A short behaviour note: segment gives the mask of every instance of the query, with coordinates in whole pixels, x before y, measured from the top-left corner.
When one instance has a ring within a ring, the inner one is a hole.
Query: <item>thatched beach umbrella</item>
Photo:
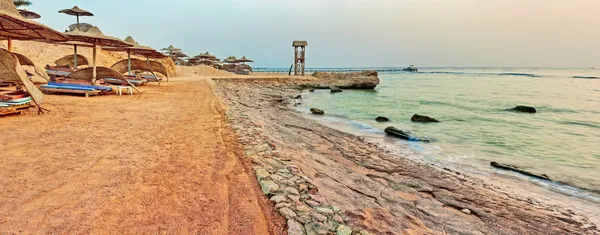
[[[200,63],[204,62],[203,64],[209,65],[213,63],[213,59],[216,58],[215,56],[210,54],[209,52],[204,52],[206,53],[202,53],[195,57],[202,62]]]
[[[8,51],[12,53],[12,40],[37,40],[53,42],[63,42],[69,39],[67,36],[44,25],[34,21],[24,18],[19,12],[12,0],[0,0],[0,40],[8,40]]]
[[[93,49],[92,68],[93,66],[93,76],[92,83],[95,84],[96,80],[96,64],[97,50],[97,46],[118,47],[132,47],[133,45],[125,42],[117,38],[104,35],[98,27],[94,27],[86,32],[82,32],[77,29],[71,32],[66,33],[71,39],[71,41],[88,43],[92,45]]]
[[[85,10],[81,9],[77,6],[74,6],[74,7],[70,9],[66,9],[59,11],[59,13],[63,13],[69,15],[76,16],[77,20],[76,21],[75,28],[69,27],[70,31],[74,31],[74,29],[77,29],[86,32],[91,28],[89,27],[80,27],[80,22],[79,17],[82,16],[94,16],[94,14]],[[75,64],[75,68],[77,68],[78,63],[77,62],[77,49],[78,45],[73,45],[74,47],[74,56],[75,54],[74,60]],[[92,25],[87,24],[90,26]]]
[[[229,56],[222,62],[224,63],[228,63],[235,64],[237,60],[238,59],[234,56]]]
[[[120,51],[127,52],[128,56],[128,74],[131,75],[131,57],[132,53],[137,52],[142,52],[140,53],[156,51],[153,48],[146,46],[139,45],[131,36],[128,36],[124,41],[134,46],[130,47],[112,48],[105,48],[105,50],[110,51]]]
[[[77,24],[78,26],[80,22],[79,19],[80,16],[94,16],[94,14],[85,10],[81,9],[76,6],[74,6],[74,7],[70,9],[66,9],[59,11],[59,13],[63,13],[69,15],[76,16],[77,20]]]
[[[169,47],[161,49],[162,51],[173,52],[177,51],[181,51],[181,49],[177,48],[176,48],[172,45],[169,46]]]
[[[253,61],[248,59],[244,56],[240,59],[238,59],[234,61],[240,63],[245,64],[247,62],[255,62]]]
[[[19,11],[20,15],[27,19],[38,19],[42,17],[38,14],[34,12],[26,10],[27,9],[19,9]]]

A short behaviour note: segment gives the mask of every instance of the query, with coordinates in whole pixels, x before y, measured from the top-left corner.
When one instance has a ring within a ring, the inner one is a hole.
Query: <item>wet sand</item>
[[[0,233],[25,233],[30,234],[53,233],[69,234],[90,233],[113,233],[131,234],[135,233],[200,234],[282,234],[284,220],[275,213],[262,194],[248,162],[239,156],[241,151],[233,133],[224,119],[223,107],[212,91],[209,80],[201,77],[180,77],[161,85],[151,84],[140,88],[145,94],[132,96],[106,96],[89,98],[48,94],[45,106],[53,112],[38,116],[33,109],[28,114],[0,118],[0,186]]]

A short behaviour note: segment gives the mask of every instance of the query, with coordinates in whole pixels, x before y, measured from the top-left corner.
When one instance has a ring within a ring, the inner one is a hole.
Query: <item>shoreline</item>
[[[594,203],[600,203],[600,190],[587,188],[573,183],[560,181],[548,180],[537,180],[521,174],[510,171],[493,168],[489,167],[489,161],[482,165],[476,165],[462,162],[459,158],[456,160],[445,160],[426,156],[428,151],[438,152],[439,146],[430,146],[430,144],[415,142],[409,142],[385,135],[384,131],[360,120],[356,120],[341,116],[316,116],[311,114],[306,107],[292,106],[294,110],[302,114],[307,118],[334,129],[365,138],[365,140],[376,144],[393,152],[398,151],[396,154],[408,154],[411,160],[419,161],[424,164],[428,164],[435,165],[441,169],[446,168],[450,168],[454,171],[459,171],[462,173],[472,174],[481,177],[491,178],[497,180],[504,178],[510,178],[519,179],[523,184],[534,185],[565,196],[574,197]],[[301,96],[311,95],[311,92],[302,92]]]
[[[344,223],[355,229],[378,233],[394,233],[398,231],[406,231],[465,233],[495,233],[502,231],[507,234],[528,233],[582,233],[597,232],[596,227],[589,219],[573,211],[504,192],[480,179],[447,169],[440,169],[397,156],[362,138],[327,127],[296,112],[289,106],[295,96],[302,92],[298,88],[312,81],[300,81],[281,78],[251,79],[233,79],[213,79],[217,94],[227,103],[229,120],[235,120],[243,115],[257,124],[254,130],[277,144],[278,154],[300,168],[331,203],[343,210]],[[244,133],[244,127],[235,128],[236,134]]]

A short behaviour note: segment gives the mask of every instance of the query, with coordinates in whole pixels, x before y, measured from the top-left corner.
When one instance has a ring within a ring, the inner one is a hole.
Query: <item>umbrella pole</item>
[[[126,51],[128,52],[128,75],[132,76],[130,75],[132,75],[131,70],[131,52],[130,50]]]
[[[93,77],[92,82],[94,86],[96,83],[96,65],[97,51],[96,44],[94,44],[93,47]]]
[[[8,43],[7,48],[8,46],[8,51],[12,53],[12,39],[8,39]]]
[[[77,29],[80,30],[79,25],[80,21],[79,20],[79,13],[76,13],[77,23]]]
[[[77,53],[77,45],[74,45],[74,67],[76,70],[78,66]]]

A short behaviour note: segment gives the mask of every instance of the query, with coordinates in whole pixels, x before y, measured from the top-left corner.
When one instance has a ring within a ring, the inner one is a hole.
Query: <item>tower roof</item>
[[[307,41],[294,41],[292,46],[295,47],[297,47],[308,46]]]

